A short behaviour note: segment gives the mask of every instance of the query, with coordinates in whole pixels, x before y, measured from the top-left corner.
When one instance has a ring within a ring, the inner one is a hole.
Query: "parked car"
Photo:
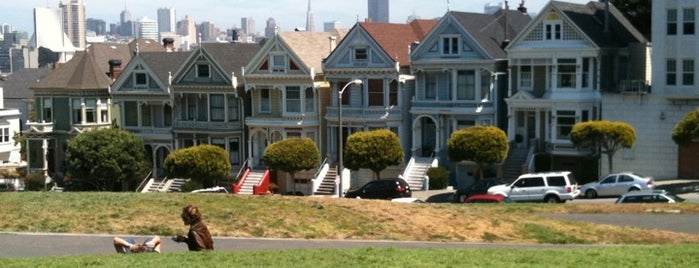
[[[580,191],[572,173],[568,171],[561,171],[557,172],[533,173],[520,175],[512,184],[506,184],[494,186],[488,189],[487,194],[497,194],[509,197],[513,200],[518,202],[523,201],[541,201],[549,203],[561,203],[566,201],[575,199],[580,193]]]
[[[396,198],[407,197],[411,197],[412,195],[409,184],[404,180],[400,178],[394,178],[392,179],[384,179],[371,181],[357,189],[348,191],[345,195],[346,198],[380,199],[384,199],[388,200]]]
[[[513,203],[516,202],[508,197],[502,195],[484,194],[478,194],[470,196],[468,199],[466,199],[465,203]]]
[[[402,203],[427,203],[423,200],[418,198],[408,197],[400,197],[402,198],[397,198],[391,199],[391,202]]]
[[[683,202],[684,199],[664,190],[646,190],[642,191],[635,191],[624,194],[619,197],[616,201],[616,203],[676,203]]]
[[[490,179],[476,180],[474,183],[466,187],[460,188],[454,192],[453,201],[459,203],[464,203],[470,196],[478,194],[483,194],[487,193],[488,189],[493,186],[507,183],[502,179],[496,178],[492,178]]]
[[[629,172],[622,172],[620,173],[611,174],[595,182],[587,183],[581,187],[581,191],[584,196],[591,199],[600,196],[619,196],[625,193],[633,191],[650,190],[654,188],[653,177],[644,176],[637,173]]]

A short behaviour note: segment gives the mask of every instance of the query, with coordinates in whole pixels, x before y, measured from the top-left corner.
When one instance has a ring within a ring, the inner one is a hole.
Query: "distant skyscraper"
[[[332,31],[340,28],[340,22],[338,21],[333,21],[331,22],[325,22],[324,25],[324,32],[330,32]]]
[[[204,41],[215,41],[218,35],[217,31],[214,24],[210,22],[206,21],[203,21],[198,27],[198,31],[201,35],[201,40]]]
[[[83,49],[86,47],[86,24],[85,7],[82,0],[61,0],[59,7],[61,8],[63,16],[63,26],[64,30],[76,48]]]
[[[137,21],[136,32],[136,37],[144,39],[158,40],[158,28],[157,21],[143,17]]]
[[[132,21],[132,17],[130,12],[125,8],[120,14],[120,24],[124,25],[126,23]]]
[[[309,0],[308,3],[307,15],[306,22],[306,31],[310,32],[314,32],[315,30],[314,25],[314,21],[313,14],[311,8],[311,0]]]
[[[175,32],[176,28],[176,14],[175,9],[170,7],[164,8],[159,8],[157,12],[158,31],[159,33],[166,32]]]
[[[270,17],[267,21],[265,31],[265,37],[270,38],[277,34],[278,28],[278,27],[275,19]]]
[[[256,32],[255,23],[254,19],[251,17],[245,17],[241,18],[241,26],[242,34],[245,35],[252,35]]]
[[[189,15],[185,15],[185,18],[177,23],[177,34],[183,37],[183,42],[184,40],[186,47],[197,43],[197,37],[196,26],[195,22]]]
[[[368,17],[370,21],[375,22],[385,22],[385,23],[389,22],[389,0],[368,0]]]
[[[13,31],[13,26],[9,24],[5,23],[3,23],[1,28],[0,29],[0,33],[4,34],[5,33],[12,33]]]

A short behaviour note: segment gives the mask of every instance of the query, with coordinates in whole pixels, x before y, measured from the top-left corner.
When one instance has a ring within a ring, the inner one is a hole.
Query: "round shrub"
[[[442,167],[432,167],[427,170],[427,175],[429,178],[429,190],[438,189],[444,189],[448,186],[450,173],[448,170]]]
[[[29,175],[24,178],[25,190],[28,191],[44,191],[46,188],[45,181],[45,177],[43,173],[41,172],[37,172],[39,173],[34,173]]]

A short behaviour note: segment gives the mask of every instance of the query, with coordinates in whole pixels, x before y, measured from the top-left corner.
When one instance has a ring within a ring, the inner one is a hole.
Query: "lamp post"
[[[342,192],[343,180],[343,142],[342,119],[342,97],[344,92],[351,84],[361,85],[363,80],[355,79],[344,85],[344,87],[339,91],[338,104],[338,122],[339,126],[338,130],[339,146],[339,166],[338,170],[339,174],[338,197],[341,198],[343,194]]]

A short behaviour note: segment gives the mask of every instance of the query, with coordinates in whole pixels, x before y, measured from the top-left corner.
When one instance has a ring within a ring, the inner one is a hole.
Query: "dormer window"
[[[562,38],[562,22],[560,21],[548,21],[545,23],[544,32],[544,39],[547,40],[561,40]]]
[[[287,65],[286,64],[286,55],[271,55],[271,69],[272,73],[284,73],[286,70]]]
[[[197,78],[209,78],[210,76],[210,66],[207,64],[197,64],[196,68]]]
[[[366,47],[362,47],[360,48],[355,48],[354,51],[354,60],[357,61],[367,61],[368,59],[368,50]]]
[[[147,88],[148,86],[148,77],[146,73],[142,72],[137,72],[135,73],[134,74],[134,88],[139,89]]]
[[[453,56],[458,55],[460,50],[459,51],[460,37],[458,36],[446,36],[442,37],[442,55],[449,56]]]

